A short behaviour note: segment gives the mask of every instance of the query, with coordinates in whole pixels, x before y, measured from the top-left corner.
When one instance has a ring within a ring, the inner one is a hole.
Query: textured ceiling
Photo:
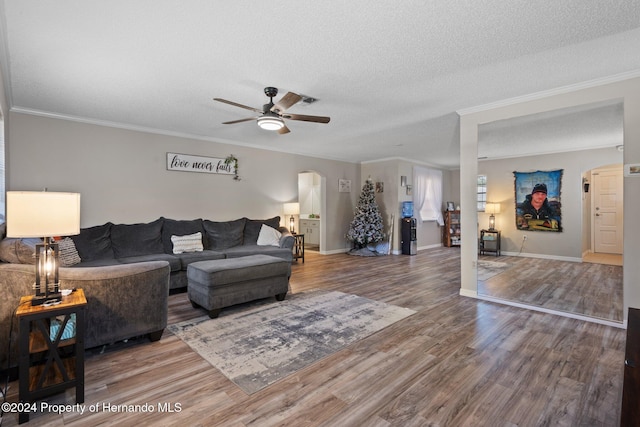
[[[400,157],[444,167],[456,167],[459,162],[457,111],[515,97],[640,70],[640,1],[558,0],[537,1],[469,0],[394,1],[250,2],[142,0],[132,1],[77,0],[73,1],[3,0],[0,21],[4,40],[0,49],[6,90],[12,110],[166,133],[354,162]],[[212,101],[215,96],[258,108],[268,101],[262,92],[265,86],[277,86],[282,96],[287,90],[320,99],[314,104],[292,106],[290,113],[331,116],[330,124],[287,121],[291,134],[281,135],[260,129],[253,121],[226,126],[220,123],[252,116],[249,111]]]

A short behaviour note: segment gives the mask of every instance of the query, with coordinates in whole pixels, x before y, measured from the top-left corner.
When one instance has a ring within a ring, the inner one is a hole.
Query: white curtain
[[[438,170],[430,169],[418,166],[414,166],[413,171],[413,193],[414,211],[417,212],[418,218],[423,221],[437,221],[440,226],[444,225],[442,213],[442,171]]]

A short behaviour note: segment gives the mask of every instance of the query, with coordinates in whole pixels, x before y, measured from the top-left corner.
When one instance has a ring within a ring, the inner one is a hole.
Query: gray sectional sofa
[[[190,220],[177,220],[162,218],[149,223],[127,224],[116,224],[108,223],[98,226],[82,229],[79,235],[71,236],[81,260],[75,267],[86,267],[116,265],[152,261],[168,261],[171,269],[170,282],[170,289],[186,288],[187,284],[186,270],[190,263],[199,261],[232,258],[258,254],[264,254],[279,257],[292,262],[292,249],[295,241],[288,229],[279,226],[280,216],[265,220],[254,220],[247,218],[221,222],[200,219]],[[171,237],[190,235],[201,232],[203,251],[174,254]],[[256,244],[263,224],[278,230],[282,235],[278,246]]]
[[[153,341],[160,339],[167,322],[169,287],[169,264],[165,261],[154,261],[134,264],[84,268],[60,268],[60,284],[63,289],[82,288],[87,299],[88,309],[86,313],[85,348],[97,347],[134,337],[146,335]],[[33,287],[35,275],[33,264],[0,264],[0,287],[2,295],[0,299],[0,371],[18,366],[18,323],[14,313],[22,296],[33,294]]]
[[[254,220],[246,218],[221,222],[200,219],[190,220],[177,220],[162,218],[149,223],[129,224],[106,224],[82,229],[79,235],[70,236],[79,256],[74,264],[60,269],[60,283],[63,288],[83,288],[88,302],[85,347],[90,348],[137,336],[148,334],[152,340],[159,339],[167,323],[167,304],[170,290],[187,290],[187,265],[199,261],[241,257],[258,254],[275,256],[291,262],[294,238],[285,227],[279,227],[280,217],[265,220]],[[33,252],[37,239],[3,239],[0,243],[0,305],[0,371],[8,367],[7,359],[10,329],[13,322],[11,367],[17,365],[17,325],[13,315],[21,296],[32,294],[34,279]],[[174,238],[202,233],[198,248],[181,253],[174,253]],[[281,233],[279,241],[258,245],[258,238],[263,224],[276,229]],[[4,234],[0,225],[0,236]]]

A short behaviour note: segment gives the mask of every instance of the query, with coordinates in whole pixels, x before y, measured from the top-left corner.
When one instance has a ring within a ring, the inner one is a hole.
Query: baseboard
[[[472,297],[476,299],[519,308],[560,316],[608,326],[624,329],[626,329],[627,325],[626,319],[622,322],[618,322],[592,317],[566,312],[548,309],[543,307],[534,306],[487,296],[476,294],[474,297],[470,291],[468,295],[463,295],[461,289],[460,294],[464,296]]]
[[[322,255],[328,255],[337,254],[346,253],[350,251],[350,248],[345,248],[343,249],[330,250],[330,251],[323,250],[319,252]]]
[[[459,292],[460,295],[466,297],[477,298],[478,296],[477,291],[470,290],[461,288]]]
[[[531,253],[527,253],[511,252],[501,251],[502,255],[518,257],[524,257],[533,258],[554,260],[572,262],[582,262],[582,257],[571,257],[552,255]]]

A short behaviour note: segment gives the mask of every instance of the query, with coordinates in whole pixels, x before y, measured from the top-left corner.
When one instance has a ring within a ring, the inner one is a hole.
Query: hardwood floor
[[[91,413],[33,414],[29,426],[58,425],[81,426],[91,425],[276,426],[614,426],[619,424],[625,340],[625,330],[459,296],[460,264],[459,249],[438,248],[419,252],[416,256],[353,257],[345,254],[325,256],[307,252],[305,262],[293,266],[292,293],[317,288],[337,290],[413,309],[417,313],[254,394],[248,396],[168,331],[159,342],[151,343],[142,339],[117,344],[100,353],[99,349],[87,351],[84,406],[97,405]],[[192,308],[184,293],[170,296],[170,324],[204,314]],[[141,405],[148,403],[156,409],[152,412],[116,410],[114,405]],[[72,390],[47,401],[74,404],[74,394]],[[5,415],[3,426],[18,425],[15,415]],[[17,382],[12,382],[9,400],[17,401]],[[158,404],[168,404],[179,412],[159,411]]]
[[[479,261],[499,262],[508,264],[508,268],[492,277],[478,281],[478,290],[479,294],[535,306],[618,322],[623,322],[623,266],[586,262],[574,262],[510,256],[480,256]]]

